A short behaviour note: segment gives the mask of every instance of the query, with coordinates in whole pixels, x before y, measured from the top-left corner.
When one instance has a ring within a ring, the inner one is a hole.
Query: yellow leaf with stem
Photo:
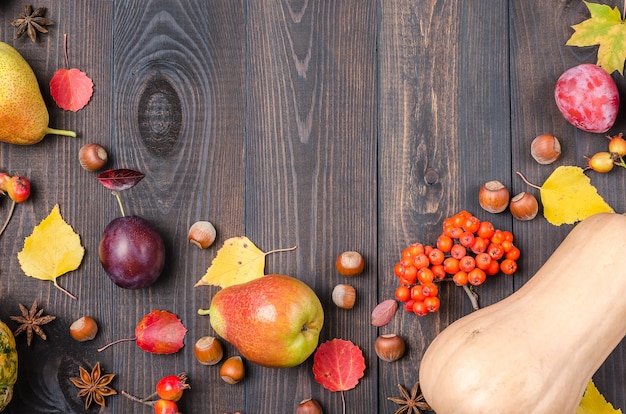
[[[60,276],[78,268],[82,261],[84,254],[84,249],[80,241],[80,236],[76,234],[70,225],[66,223],[60,213],[59,205],[57,203],[48,216],[35,226],[31,235],[25,238],[23,249],[18,254],[18,260],[24,273],[30,277],[53,282],[54,286],[76,300],[75,296],[59,286],[56,279]]]
[[[604,396],[600,393],[592,380],[590,380],[587,387],[580,404],[575,414],[620,414],[623,412],[619,409],[615,409],[610,403],[605,400]]]
[[[295,247],[264,252],[245,236],[231,238],[225,241],[223,245],[218,251],[216,256],[207,270],[206,274],[195,284],[195,287],[205,285],[211,285],[223,288],[247,282],[264,276],[265,261],[265,257],[269,254],[282,251],[287,251],[295,249]]]
[[[598,193],[596,188],[591,183],[589,177],[585,175],[582,168],[575,166],[560,166],[553,171],[541,187],[529,182],[521,173],[516,172],[527,184],[540,190],[541,199],[543,206],[543,213],[548,222],[556,226],[575,223],[597,213],[614,211]]]

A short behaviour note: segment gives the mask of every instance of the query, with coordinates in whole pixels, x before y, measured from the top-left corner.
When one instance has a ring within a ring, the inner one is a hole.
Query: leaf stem
[[[125,216],[125,214],[123,206],[121,200],[119,192],[114,190],[112,193],[116,198],[121,212],[121,214],[124,218]]]
[[[13,214],[16,203],[13,199],[12,202],[9,213],[1,229],[0,230],[0,235],[4,232],[8,225],[11,218]]]
[[[133,338],[127,338],[119,339],[108,344],[102,347],[97,349],[98,352],[102,352],[103,351],[109,347],[116,344],[124,342],[136,341],[137,338],[135,337]]]
[[[474,310],[474,311],[479,310],[478,297],[479,296],[466,285],[462,286],[470,301],[471,303]]]
[[[56,283],[56,278],[53,282],[54,286],[61,291],[69,296],[71,299],[76,300],[77,300],[77,297],[72,294],[68,291],[63,288]]]
[[[296,250],[297,246],[293,246],[293,247],[286,248],[282,248],[276,249],[269,251],[264,254],[266,256],[275,253],[290,251]]]
[[[342,410],[343,414],[346,414],[346,404],[344,391],[342,389],[341,393],[342,405]]]
[[[519,171],[515,173],[528,185],[536,189],[541,190],[541,187],[537,185],[532,183],[526,179],[526,177]]]
[[[64,40],[63,45],[64,49],[64,53],[66,68],[69,69],[69,61],[67,51],[67,34],[64,34]]]

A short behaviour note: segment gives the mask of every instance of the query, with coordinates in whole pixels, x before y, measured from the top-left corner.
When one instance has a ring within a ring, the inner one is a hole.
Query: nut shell
[[[561,146],[559,140],[553,134],[542,134],[533,139],[531,146],[531,156],[540,164],[544,165],[551,164],[559,158],[561,154]]]
[[[98,326],[96,322],[92,317],[88,316],[83,316],[72,323],[69,329],[71,335],[74,340],[81,342],[88,341],[94,339],[97,334],[98,330]]]
[[[364,258],[359,252],[355,251],[345,251],[338,256],[336,260],[336,268],[339,273],[344,276],[350,277],[355,276],[359,274],[363,271],[365,264]]]
[[[216,230],[212,223],[208,221],[197,221],[191,225],[188,234],[188,238],[189,242],[201,249],[205,249],[211,246],[214,242],[216,238]]]
[[[345,284],[337,284],[333,290],[332,295],[332,299],[336,306],[342,309],[352,309],[354,306],[356,298],[356,293],[355,288],[349,285]]]
[[[239,356],[234,356],[229,358],[221,365],[220,370],[220,375],[222,379],[227,383],[233,385],[239,382],[244,379],[245,374],[245,370],[242,358]]]
[[[387,362],[392,362],[402,358],[405,352],[406,348],[405,342],[402,337],[395,334],[386,334],[378,337],[375,342],[375,352],[380,359]]]
[[[530,193],[526,192],[521,192],[512,198],[510,204],[509,208],[513,216],[517,219],[523,221],[527,221],[531,220],[535,218],[538,212],[539,208],[538,202],[535,196]]]
[[[320,405],[316,400],[310,398],[304,400],[299,403],[296,409],[296,414],[323,414],[323,411]]]
[[[479,194],[479,205],[486,211],[492,213],[499,213],[504,211],[507,207],[509,202],[510,196],[508,189],[499,181],[493,180],[485,183],[480,187]]]
[[[87,144],[80,148],[79,153],[79,162],[82,168],[88,171],[97,171],[103,168],[106,164],[108,160],[108,155],[106,149],[100,145],[95,143]]]
[[[212,336],[204,336],[197,340],[194,346],[194,354],[199,363],[206,365],[214,365],[221,361],[223,357],[223,348],[221,342],[216,338]]]

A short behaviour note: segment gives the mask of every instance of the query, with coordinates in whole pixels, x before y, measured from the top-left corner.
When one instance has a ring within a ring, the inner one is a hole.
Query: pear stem
[[[66,136],[72,137],[76,137],[76,132],[67,130],[57,129],[49,127],[45,129],[45,133],[46,135],[50,134]]]

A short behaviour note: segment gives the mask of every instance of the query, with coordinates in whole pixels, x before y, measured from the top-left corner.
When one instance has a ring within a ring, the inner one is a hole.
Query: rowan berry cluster
[[[461,211],[443,221],[443,232],[438,237],[435,245],[425,245],[421,243],[414,243],[405,248],[402,252],[400,261],[395,264],[394,273],[400,283],[395,292],[396,299],[404,303],[405,310],[423,316],[438,310],[440,306],[438,282],[449,279],[459,286],[477,286],[482,284],[488,277],[499,273],[512,274],[517,270],[517,261],[520,256],[520,250],[513,243],[513,236],[512,232],[495,229],[490,221],[482,221],[467,211]]]
[[[587,168],[599,173],[607,173],[611,171],[615,165],[626,168],[626,164],[623,158],[626,156],[626,139],[624,139],[622,133],[614,136],[607,136],[608,142],[607,151],[596,152],[592,157],[588,158],[588,164]]]

